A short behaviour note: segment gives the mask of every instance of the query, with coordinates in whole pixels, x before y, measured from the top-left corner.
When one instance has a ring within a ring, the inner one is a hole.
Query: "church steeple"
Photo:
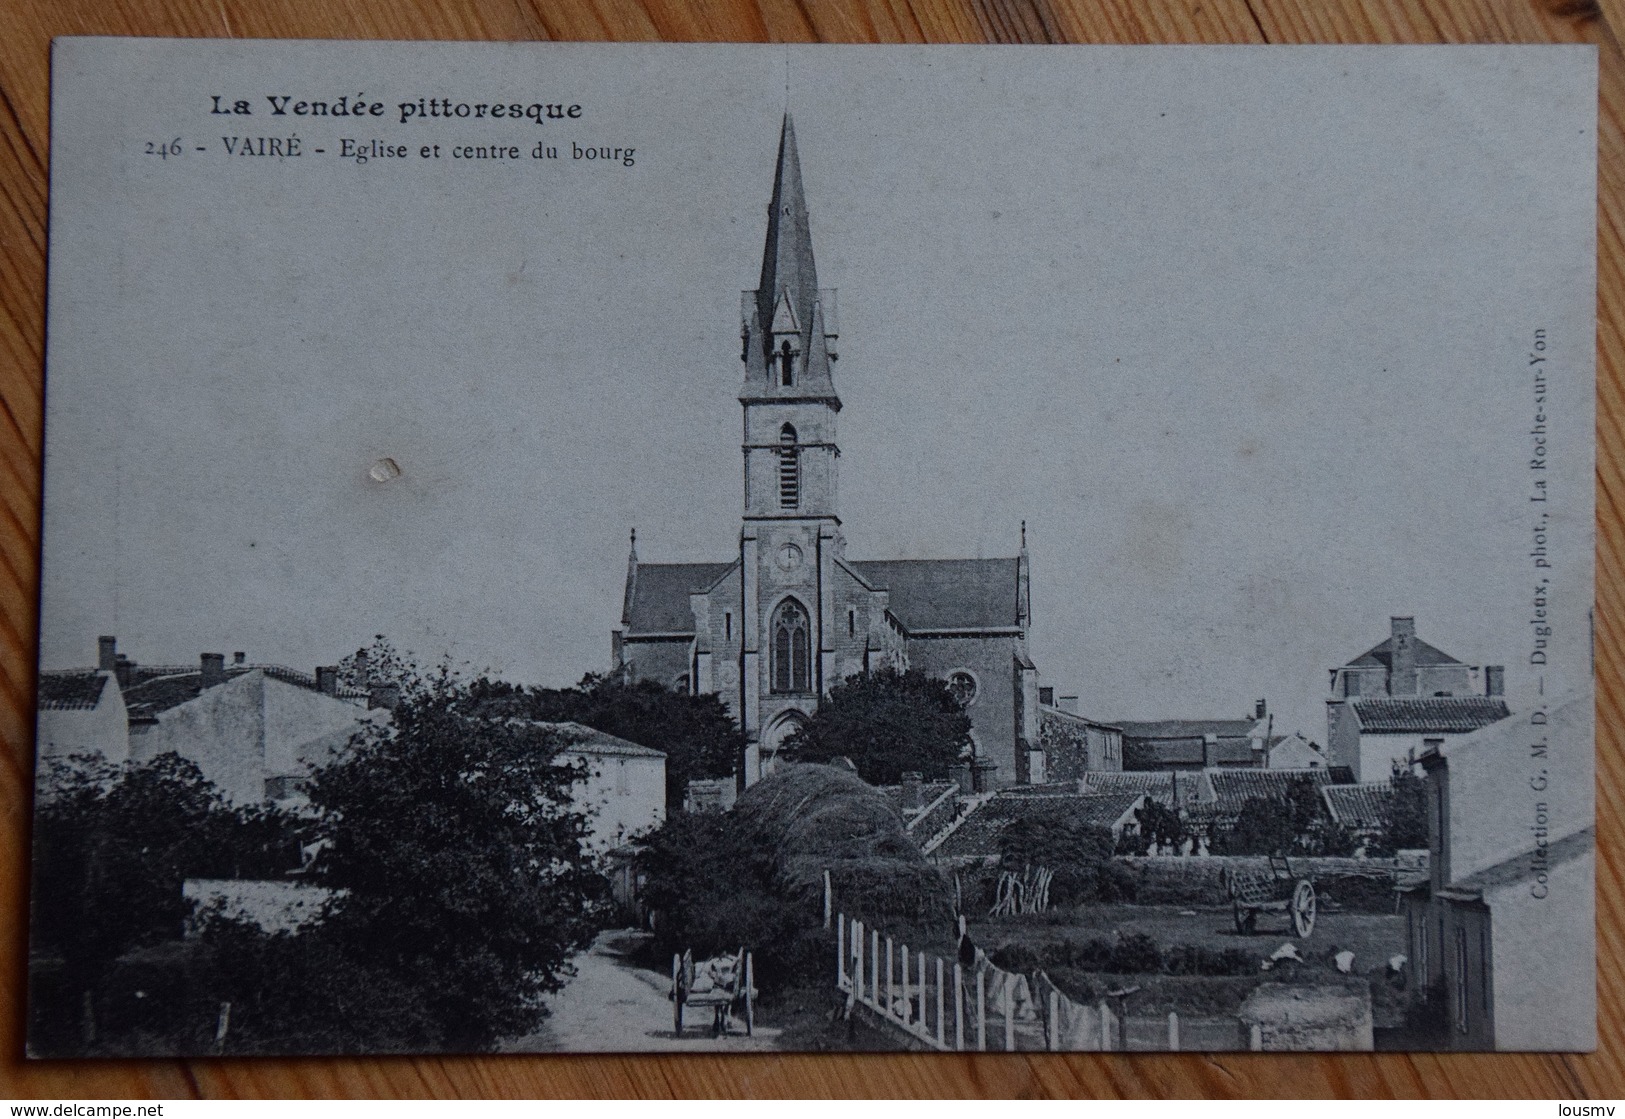
[[[793,121],[787,112],[782,125],[770,205],[759,287],[742,299],[742,357],[747,369],[742,400],[781,399],[819,400],[840,408],[830,374],[836,333],[834,292],[819,290]]]

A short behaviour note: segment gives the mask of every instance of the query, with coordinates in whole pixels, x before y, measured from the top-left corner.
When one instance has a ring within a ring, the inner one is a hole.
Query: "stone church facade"
[[[849,558],[838,503],[838,417],[842,406],[834,383],[838,339],[835,292],[819,288],[793,125],[787,114],[782,128],[758,289],[743,293],[741,318],[744,495],[742,525],[733,556],[713,563],[663,564],[640,561],[634,532],[627,571],[621,626],[611,634],[614,665],[628,680],[649,678],[696,693],[719,693],[747,733],[743,780],[750,784],[771,769],[781,748],[832,688],[849,676],[886,667],[919,669],[942,678],[965,703],[972,722],[979,782],[984,786],[1042,780],[1037,672],[1026,651],[1030,618],[1030,572],[1023,525],[1020,551],[1010,558],[857,560]]]

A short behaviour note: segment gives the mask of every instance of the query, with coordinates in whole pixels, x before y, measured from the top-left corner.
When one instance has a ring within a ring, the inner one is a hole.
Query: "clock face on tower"
[[[787,575],[796,571],[802,564],[802,551],[796,544],[787,542],[780,546],[775,555],[775,563],[779,570]]]

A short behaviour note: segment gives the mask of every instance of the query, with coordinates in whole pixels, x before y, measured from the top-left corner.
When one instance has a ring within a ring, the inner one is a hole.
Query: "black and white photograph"
[[[1597,1046],[1592,656],[1597,54],[1589,47],[957,47],[376,43],[66,38],[54,45],[37,746],[27,978],[27,1048],[33,1058],[443,1053],[866,1051],[1591,1051]]]

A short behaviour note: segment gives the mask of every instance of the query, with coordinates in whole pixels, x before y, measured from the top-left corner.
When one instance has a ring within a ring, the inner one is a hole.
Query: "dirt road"
[[[773,1050],[779,1030],[756,1026],[752,1037],[743,1036],[743,1023],[734,1022],[738,1032],[719,1038],[710,1037],[710,1011],[692,1013],[681,1038],[674,1036],[669,977],[630,965],[615,948],[626,939],[624,933],[602,933],[590,949],[573,960],[577,973],[565,989],[548,1001],[551,1014],[539,1032],[503,1045],[506,1052],[699,1052],[703,1051],[738,1052]]]

